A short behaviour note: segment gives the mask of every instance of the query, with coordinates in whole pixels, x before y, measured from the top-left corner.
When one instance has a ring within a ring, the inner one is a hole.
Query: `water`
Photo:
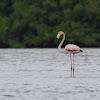
[[[75,55],[75,76],[73,79],[70,75],[70,56],[65,54],[59,53],[58,49],[0,49],[0,100],[100,100],[100,49],[92,48],[89,49],[83,48],[83,52]]]

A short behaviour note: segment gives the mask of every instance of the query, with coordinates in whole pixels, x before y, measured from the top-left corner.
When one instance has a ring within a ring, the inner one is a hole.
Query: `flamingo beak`
[[[58,40],[60,36],[60,35],[59,33],[57,36]]]

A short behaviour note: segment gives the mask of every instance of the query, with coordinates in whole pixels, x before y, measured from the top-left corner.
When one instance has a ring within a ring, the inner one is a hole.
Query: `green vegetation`
[[[57,33],[61,30],[65,32],[66,36],[66,40],[65,43],[73,43],[78,45],[82,47],[100,47],[100,0],[0,0],[0,47],[3,48],[22,48],[41,47],[57,47],[59,42],[56,38]]]

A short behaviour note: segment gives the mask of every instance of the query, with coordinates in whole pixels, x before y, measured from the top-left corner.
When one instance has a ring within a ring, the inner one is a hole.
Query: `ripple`
[[[2,95],[6,97],[11,97],[11,98],[16,96],[8,94],[7,94],[6,95]]]

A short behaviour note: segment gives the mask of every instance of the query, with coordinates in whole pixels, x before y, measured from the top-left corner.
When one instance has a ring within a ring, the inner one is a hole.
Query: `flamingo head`
[[[63,33],[63,31],[59,31],[57,36],[58,40],[59,38]]]

